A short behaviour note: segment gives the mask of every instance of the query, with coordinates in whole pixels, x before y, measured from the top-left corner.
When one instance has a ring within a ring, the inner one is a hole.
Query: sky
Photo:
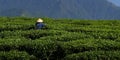
[[[120,6],[120,0],[107,0],[113,3],[118,6]]]

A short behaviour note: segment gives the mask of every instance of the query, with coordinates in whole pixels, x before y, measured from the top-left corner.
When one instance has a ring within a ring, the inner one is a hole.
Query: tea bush
[[[120,57],[120,51],[89,51],[81,53],[80,53],[68,55],[65,57],[65,60],[119,60],[120,59],[119,55]]]
[[[0,51],[0,60],[28,60],[33,59],[29,57],[31,56],[27,53],[23,51],[23,52],[13,50],[13,51],[6,52],[4,51]]]
[[[35,26],[36,20],[39,18],[35,18],[17,17],[0,17],[0,60],[119,60],[120,58],[119,59],[120,51],[119,53],[120,47],[120,21],[118,20],[87,20],[69,19],[61,19],[45,18],[41,18],[44,20],[45,26],[44,28],[37,30]]]
[[[101,40],[97,39],[99,40],[93,39],[81,39],[83,40],[78,40],[67,42],[61,44],[63,48],[66,52],[68,54],[81,52],[90,51],[98,51],[96,50],[100,51],[99,50],[109,51],[114,50],[112,51],[116,50],[120,50],[120,46],[119,42],[117,42],[109,40]]]

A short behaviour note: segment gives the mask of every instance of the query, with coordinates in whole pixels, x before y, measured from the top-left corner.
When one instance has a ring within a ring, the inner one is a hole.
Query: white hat
[[[38,22],[42,22],[44,21],[40,18],[36,21]]]

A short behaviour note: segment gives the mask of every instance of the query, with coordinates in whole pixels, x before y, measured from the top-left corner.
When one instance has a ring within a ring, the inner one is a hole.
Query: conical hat
[[[42,22],[44,21],[40,18],[36,21],[38,22]]]

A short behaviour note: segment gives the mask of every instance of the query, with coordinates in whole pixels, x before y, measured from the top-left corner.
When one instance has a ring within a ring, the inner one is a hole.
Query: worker
[[[46,25],[42,22],[44,21],[40,18],[39,18],[36,23],[36,25],[35,23],[36,29],[41,29]]]

